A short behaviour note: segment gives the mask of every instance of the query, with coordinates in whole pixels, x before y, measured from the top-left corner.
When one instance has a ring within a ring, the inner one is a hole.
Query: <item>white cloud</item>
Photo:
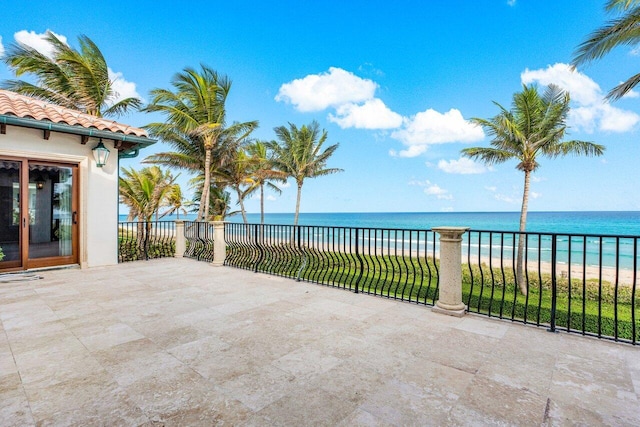
[[[456,174],[480,174],[486,172],[488,169],[484,165],[477,163],[470,159],[465,157],[462,157],[457,160],[440,160],[437,167],[447,173]]]
[[[484,138],[484,134],[481,128],[464,119],[459,110],[452,109],[445,113],[440,113],[432,109],[428,109],[404,120],[403,128],[393,132],[390,136],[401,141],[408,148],[396,154],[401,157],[415,157],[425,152],[429,145],[456,142],[475,142]]]
[[[112,89],[117,95],[109,100],[108,105],[110,106],[123,99],[134,97],[138,98],[143,99],[141,95],[137,92],[135,83],[124,80],[122,72],[115,72],[108,67],[108,75],[110,80],[112,84]]]
[[[424,187],[424,193],[428,195],[437,197],[438,199],[447,200],[453,200],[453,196],[447,190],[442,188],[436,184],[431,183],[429,180],[421,181],[413,180],[409,182],[409,185],[419,186],[420,187]]]
[[[489,191],[491,192],[495,192],[497,191],[497,187],[495,186],[485,186],[484,188]]]
[[[265,198],[265,200],[270,201],[275,201],[277,200],[275,196],[271,195],[267,195]]]
[[[425,188],[424,192],[429,195],[433,195],[440,196],[447,194],[447,190],[443,189],[437,185],[433,184]]]
[[[541,193],[533,192],[532,190],[529,195],[531,199],[536,199],[540,197],[541,197]]]
[[[127,81],[123,76],[123,72],[115,72],[110,68],[108,68],[108,77],[112,83],[112,87],[117,96],[108,100],[107,104],[110,106],[123,99],[131,97],[136,97],[142,99],[141,95],[137,92],[135,83]],[[38,34],[33,31],[29,32],[25,30],[15,33],[14,37],[17,42],[31,47],[37,50],[41,53],[51,58],[53,54],[53,49],[50,43],[45,38],[47,33]],[[68,44],[65,36],[53,33],[63,43]]]
[[[515,6],[516,2],[516,0],[507,0],[507,5],[511,6]]]
[[[626,94],[621,97],[624,98],[636,98],[640,97],[640,92],[634,91],[636,90],[630,89]]]
[[[33,31],[29,32],[25,30],[22,30],[14,34],[14,37],[17,42],[31,47],[37,50],[37,51],[50,58],[53,56],[53,49],[50,43],[45,38],[47,32],[38,34]],[[52,32],[61,42],[68,44],[65,36]]]
[[[615,132],[626,132],[632,130],[640,121],[640,116],[634,112],[613,107],[604,100],[604,95],[599,85],[586,75],[577,71],[567,64],[557,63],[544,69],[532,70],[526,69],[521,75],[522,84],[537,83],[543,85],[548,85],[552,83],[569,92],[573,105],[568,116],[568,123],[570,127],[574,127],[590,133],[596,130]],[[631,98],[639,95],[636,93],[631,93]]]
[[[285,188],[289,188],[291,185],[292,184],[288,181],[287,181],[283,183],[279,183],[278,186],[278,187],[282,189]]]
[[[375,91],[379,86],[370,79],[363,79],[341,68],[331,67],[328,72],[309,75],[303,78],[294,80],[281,86],[275,100],[292,104],[298,111],[305,112],[321,111],[329,107],[337,107],[344,104],[362,102],[373,99]]]
[[[609,104],[602,104],[598,110],[600,113],[600,129],[605,131],[620,132],[630,131],[640,120],[640,116],[634,112],[614,107]]]
[[[588,107],[574,107],[569,111],[568,118],[568,122],[570,126],[580,129],[588,133],[592,133],[597,124],[596,119],[598,114],[598,110],[594,108]]]
[[[0,35],[0,57],[1,59],[4,55],[5,51],[5,49],[2,43],[2,38]]]
[[[527,69],[521,73],[521,80],[523,84],[537,83],[546,86],[550,84],[555,84],[564,90],[569,92],[572,100],[581,105],[591,105],[602,101],[603,96],[602,91],[598,84],[587,76],[573,69],[570,65],[562,63],[557,63],[553,65],[549,65],[546,69],[531,70]]]
[[[432,185],[424,189],[424,191],[427,195],[431,195],[435,196],[439,199],[446,200],[453,200],[453,196],[447,192],[449,191],[442,188],[435,184]]]
[[[509,196],[502,194],[497,194],[493,196],[496,200],[505,202],[511,204],[516,204],[520,202],[521,201],[520,199]]]
[[[426,145],[414,145],[409,147],[405,150],[400,150],[399,152],[394,149],[389,149],[389,154],[394,157],[405,157],[407,158],[416,157],[422,154],[427,150],[428,146]]]
[[[361,72],[372,74],[379,76],[384,76],[385,74],[382,70],[378,69],[371,63],[367,62],[359,66],[358,69]]]
[[[344,104],[336,107],[336,115],[329,114],[329,120],[338,124],[341,128],[378,129],[383,129],[396,128],[402,125],[402,116],[390,110],[380,99],[375,98],[368,101],[361,105],[350,103]]]
[[[454,208],[452,207],[443,207],[445,208],[441,208],[441,212],[453,212],[454,210]]]
[[[415,157],[425,152],[430,144],[436,144],[460,142],[474,142],[485,138],[482,128],[465,120],[459,110],[452,109],[444,113],[429,109],[409,117],[404,117],[393,111],[380,99],[375,97],[375,93],[379,86],[376,82],[359,77],[341,68],[331,67],[328,72],[308,75],[300,79],[296,79],[281,86],[274,100],[292,104],[297,111],[306,112],[321,111],[332,107],[335,111],[328,114],[328,120],[337,124],[342,128],[352,128],[374,130],[396,129],[391,133],[391,137],[400,141],[405,145],[405,149],[398,151],[394,149],[389,150],[390,156]]]

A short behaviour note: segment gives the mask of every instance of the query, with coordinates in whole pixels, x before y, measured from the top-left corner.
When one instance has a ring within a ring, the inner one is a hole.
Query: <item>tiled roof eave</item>
[[[57,123],[47,120],[41,120],[25,117],[19,117],[7,114],[0,114],[0,124],[8,125],[12,125],[36,129],[46,130],[78,135],[82,135],[92,137],[110,139],[116,141],[126,142],[135,145],[121,151],[124,154],[131,153],[145,147],[155,143],[156,141],[150,138],[116,132],[78,125],[71,125],[63,123]]]

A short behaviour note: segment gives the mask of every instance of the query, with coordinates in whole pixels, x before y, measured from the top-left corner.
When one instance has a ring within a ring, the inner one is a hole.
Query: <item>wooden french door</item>
[[[0,158],[0,270],[18,270],[78,263],[78,207],[79,203],[78,180],[78,166],[74,164],[57,163],[23,158]]]

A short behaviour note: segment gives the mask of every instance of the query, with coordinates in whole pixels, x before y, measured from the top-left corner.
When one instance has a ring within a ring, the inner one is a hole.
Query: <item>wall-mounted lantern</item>
[[[104,145],[101,137],[98,144],[98,145],[92,149],[93,155],[96,162],[96,166],[101,168],[106,164],[109,156],[110,152]]]
[[[35,180],[36,187],[38,190],[42,190],[44,187],[45,182],[42,176],[38,176]]]

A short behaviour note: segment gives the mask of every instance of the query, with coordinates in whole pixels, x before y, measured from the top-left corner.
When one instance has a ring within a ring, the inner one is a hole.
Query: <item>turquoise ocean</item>
[[[613,267],[617,265],[624,269],[631,269],[640,264],[640,255],[634,252],[635,245],[640,241],[640,212],[635,211],[561,212],[534,212],[529,213],[527,219],[527,232],[535,233],[567,235],[558,237],[557,260],[560,263],[582,264],[583,254],[587,265]],[[519,224],[519,212],[466,212],[462,213],[300,213],[299,225],[336,227],[423,230],[441,226],[455,226],[468,227],[474,231],[488,231],[517,232]],[[489,244],[486,233],[482,238],[477,234],[464,236],[463,249],[470,244],[472,253],[479,251],[481,256],[494,256],[502,250],[505,257],[509,257],[514,245],[514,235],[505,234],[504,241],[496,240]],[[532,235],[527,242],[532,248],[529,256],[530,260],[550,261],[551,245],[551,236],[547,235],[538,236]],[[294,214],[290,213],[267,213],[265,217],[265,224],[282,225],[293,225]],[[260,214],[251,213],[247,215],[248,223],[260,224]],[[241,223],[243,218],[239,215],[234,215],[226,221]],[[179,217],[184,220],[195,220],[195,213]],[[174,216],[166,216],[160,220],[171,221],[178,219]],[[614,236],[639,237],[633,238],[615,239]],[[126,221],[126,215],[120,215],[120,221]],[[596,236],[610,236],[602,239]],[[403,246],[410,245],[407,240]]]
[[[381,228],[424,230],[439,226],[465,226],[474,230],[517,231],[519,224],[519,212],[465,212],[461,213],[300,213],[299,225]],[[535,212],[528,213],[527,224],[527,232],[602,235],[621,235],[640,236],[640,211],[560,212]],[[294,214],[290,213],[266,213],[265,224],[289,225],[293,223]],[[248,223],[260,223],[260,214],[251,213],[247,215]],[[239,214],[226,219],[231,222],[243,222]],[[196,214],[180,215],[180,219],[195,220]],[[160,219],[170,221],[175,220],[177,216],[171,215]],[[126,221],[126,215],[120,215],[120,221]]]

